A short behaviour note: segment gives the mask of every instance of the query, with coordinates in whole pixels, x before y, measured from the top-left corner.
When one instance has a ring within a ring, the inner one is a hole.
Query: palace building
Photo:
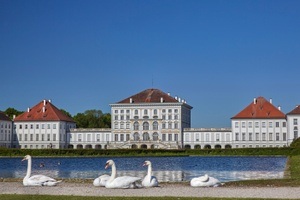
[[[183,99],[177,96],[173,96],[158,89],[151,88],[140,92],[115,103],[110,104],[111,110],[111,129],[91,128],[76,128],[75,122],[63,112],[53,105],[50,100],[43,100],[11,121],[5,114],[0,112],[0,146],[10,148],[26,148],[35,149],[52,148],[61,149],[65,148],[82,149],[115,149],[119,148],[176,149],[186,148],[190,149],[231,148],[285,147],[290,145],[293,140],[299,138],[300,118],[300,107],[298,106],[287,114],[283,114],[280,107],[273,106],[272,99],[268,101],[263,97],[254,98],[252,102],[231,118],[231,128],[192,128],[191,121],[191,111],[193,107]]]

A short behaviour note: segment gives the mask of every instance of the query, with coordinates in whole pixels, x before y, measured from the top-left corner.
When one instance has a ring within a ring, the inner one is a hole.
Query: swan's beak
[[[20,161],[22,162],[26,160],[26,158],[24,158]]]
[[[145,161],[142,166],[146,166],[147,165]]]
[[[106,163],[105,168],[106,170],[109,166],[109,163]]]

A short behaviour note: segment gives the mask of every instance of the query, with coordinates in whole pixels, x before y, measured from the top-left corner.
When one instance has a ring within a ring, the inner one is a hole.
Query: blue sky
[[[0,63],[1,85],[0,111],[11,107],[24,111],[44,99],[51,99],[54,105],[67,111],[74,115],[89,109],[99,109],[106,113],[111,111],[109,105],[149,88],[157,88],[165,92],[186,99],[188,104],[194,107],[192,111],[192,127],[230,127],[230,118],[252,102],[254,97],[262,96],[267,99],[272,98],[275,106],[281,105],[284,114],[290,111],[300,103],[299,80],[300,68],[300,1],[282,0],[230,0],[226,1],[208,0],[103,0],[0,0]]]

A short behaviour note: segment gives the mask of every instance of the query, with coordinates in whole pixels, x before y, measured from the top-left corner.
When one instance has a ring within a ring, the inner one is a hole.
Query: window
[[[242,128],[245,128],[245,124],[247,123],[243,122],[242,123]]]
[[[174,119],[177,120],[178,120],[178,115],[174,115]]]
[[[19,127],[19,129],[22,129],[22,124],[20,124]]]
[[[276,141],[279,141],[280,140],[279,133],[276,133]]]
[[[252,128],[252,122],[248,122],[248,127],[251,128]]]
[[[252,133],[249,133],[249,141],[252,141]]]
[[[174,141],[178,141],[178,134],[174,134]]]
[[[143,135],[143,139],[144,141],[148,141],[150,138],[148,133],[144,133]]]
[[[118,110],[115,110],[116,115],[118,112]]]
[[[138,122],[134,122],[134,126],[133,124],[134,128],[134,130],[139,130],[139,123]]]
[[[176,121],[174,124],[174,129],[178,129],[178,123]]]
[[[22,141],[22,136],[23,135],[19,134],[19,141]]]
[[[255,128],[259,128],[259,122],[255,122]]]
[[[168,141],[172,141],[172,134],[168,134]]]
[[[166,141],[166,134],[162,134],[162,141]]]
[[[28,127],[27,123],[26,125],[25,123],[25,129],[29,128]]]
[[[120,141],[124,141],[124,134],[120,134]]]
[[[30,129],[33,129],[33,124],[30,124]]]
[[[139,134],[138,133],[134,133],[133,137],[134,135],[134,141],[138,141],[139,139]]]
[[[129,141],[130,139],[130,135],[128,134],[126,134],[126,141]]]
[[[149,123],[148,122],[144,122],[143,125],[143,130],[149,130]]]
[[[298,137],[298,130],[294,130],[294,139],[297,139]]]
[[[295,118],[294,120],[293,118],[293,125],[297,125],[298,124],[297,121],[299,121]]]
[[[166,118],[166,116],[164,115],[162,115],[162,120],[165,120]]]
[[[121,113],[124,113],[124,110],[121,110]]]
[[[178,109],[175,109],[174,112],[177,113],[178,113]]]
[[[169,122],[168,125],[168,129],[172,129],[172,122]]]
[[[130,123],[126,123],[126,129],[130,129]]]
[[[266,141],[266,133],[262,133],[262,141]]]
[[[134,111],[135,115],[138,115],[138,110],[136,110]]]
[[[118,116],[116,114],[115,116],[115,120],[118,120]]]
[[[157,115],[157,109],[153,109],[155,110],[153,111],[154,115]]]
[[[277,127],[279,127],[279,122],[276,122],[275,125]]]
[[[164,123],[162,123],[162,129],[166,129],[166,124]]]
[[[156,122],[153,122],[153,130],[158,130],[158,122],[154,121]]]
[[[114,125],[115,129],[119,129],[118,123],[115,123]]]
[[[36,129],[39,129],[39,124],[36,124]]]
[[[282,122],[282,127],[286,127],[286,122]]]
[[[269,128],[272,128],[273,127],[273,123],[271,122],[269,122]]]
[[[97,134],[96,137],[97,142],[100,142],[100,134]]]
[[[159,133],[155,132],[153,134],[153,141],[157,141],[158,139],[158,134]]]
[[[165,113],[167,111],[164,109],[162,109],[162,113]]]
[[[272,141],[273,139],[273,134],[271,133],[269,133],[269,141]]]
[[[172,120],[172,115],[169,115],[168,118],[170,120]]]
[[[56,134],[53,134],[53,141],[56,141]]]
[[[33,134],[30,134],[30,141],[33,141]]]
[[[27,134],[25,134],[24,142],[25,141],[27,141]]]
[[[42,136],[41,141],[44,141],[44,134],[40,135]]]
[[[239,127],[239,123],[237,122],[235,122],[235,128],[238,128]]]
[[[199,133],[196,133],[196,137],[195,135],[196,141],[199,141]]]
[[[47,134],[47,141],[50,141],[50,134]]]
[[[239,141],[239,133],[236,133],[235,136],[235,140],[238,141]]]
[[[287,136],[286,133],[283,133],[283,141],[286,141],[287,140]]]
[[[242,141],[245,141],[246,139],[246,134],[244,133],[242,133]]]
[[[216,134],[216,140],[217,142],[220,141],[220,134]]]
[[[256,141],[259,141],[259,133],[256,133]]]
[[[118,134],[115,134],[115,141],[118,141]]]
[[[148,115],[148,110],[146,108],[144,111],[144,115]]]
[[[53,129],[56,129],[56,124],[53,124]]]
[[[42,129],[45,129],[45,124],[42,124]]]
[[[47,129],[50,129],[50,124],[47,124]]]
[[[206,134],[205,136],[206,142],[209,142],[210,140],[209,134]]]
[[[266,122],[262,122],[262,128],[265,128],[266,126]]]

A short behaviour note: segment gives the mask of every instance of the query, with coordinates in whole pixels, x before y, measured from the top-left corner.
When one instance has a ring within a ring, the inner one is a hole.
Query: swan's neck
[[[152,176],[152,165],[150,165],[152,164],[148,165],[148,171],[147,175],[150,176]]]
[[[32,162],[31,157],[29,160],[28,158],[27,172],[25,178],[29,178],[31,174]]]
[[[112,170],[111,173],[110,179],[107,181],[112,182],[116,177],[116,167],[114,163],[111,167]]]

